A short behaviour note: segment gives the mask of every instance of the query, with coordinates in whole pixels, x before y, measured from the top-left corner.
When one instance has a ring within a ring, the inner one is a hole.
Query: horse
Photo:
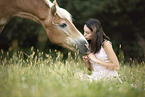
[[[0,32],[2,32],[2,31],[5,26],[10,20],[14,16],[28,19],[32,20],[42,25],[46,31],[48,37],[51,42],[55,44],[71,50],[75,52],[78,52],[78,50],[80,54],[85,55],[89,54],[90,51],[88,47],[88,43],[84,36],[81,33],[75,26],[72,21],[72,17],[70,13],[66,10],[58,6],[57,2],[55,0],[53,3],[49,0],[0,0]]]

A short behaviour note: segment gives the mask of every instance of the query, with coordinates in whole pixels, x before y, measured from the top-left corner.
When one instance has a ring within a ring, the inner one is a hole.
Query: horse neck
[[[48,17],[49,11],[49,7],[41,0],[17,0],[17,13],[13,15],[16,16],[29,19],[39,23],[41,23],[41,21],[46,20]]]

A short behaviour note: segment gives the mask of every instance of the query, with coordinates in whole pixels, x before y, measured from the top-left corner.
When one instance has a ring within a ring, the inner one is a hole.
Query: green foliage
[[[106,97],[104,96],[111,97],[144,97],[145,95],[144,91],[145,87],[144,85],[145,77],[144,79],[145,71],[145,63],[140,64],[136,66],[137,65],[133,65],[132,67],[126,65],[122,66],[119,72],[121,80],[124,82],[120,83],[116,81],[106,81],[94,82],[96,81],[91,82],[76,75],[78,73],[82,72],[85,74],[89,72],[85,67],[83,61],[78,57],[77,56],[75,60],[70,56],[72,55],[68,54],[68,58],[65,63],[61,62],[60,60],[62,57],[62,53],[56,51],[56,55],[57,55],[56,59],[53,58],[48,54],[39,51],[35,52],[32,47],[30,53],[32,54],[28,55],[26,59],[24,59],[24,55],[25,55],[23,51],[14,52],[11,58],[8,56],[9,51],[5,54],[1,49],[0,56],[0,97],[16,97],[14,96],[23,97],[76,97]]]

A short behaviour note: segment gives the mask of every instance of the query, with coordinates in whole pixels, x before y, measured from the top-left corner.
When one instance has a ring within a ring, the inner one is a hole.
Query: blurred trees
[[[16,40],[17,40],[20,47],[25,47],[29,46],[27,47],[34,45],[37,41],[38,33],[41,27],[40,25],[32,21],[26,19],[18,18],[12,18],[10,22],[6,25],[2,33],[0,33],[0,46],[1,48],[5,48],[5,49],[12,45],[12,42]]]
[[[85,22],[91,18],[95,18],[99,19],[102,23],[104,30],[105,33],[110,37],[113,44],[115,50],[118,55],[119,53],[119,46],[121,43],[121,50],[123,50],[125,55],[125,58],[128,60],[130,57],[139,61],[141,60],[145,60],[144,50],[145,46],[145,26],[145,13],[145,1],[143,0],[57,0],[59,6],[64,8],[68,10],[72,15],[74,23],[79,30],[83,33],[83,26]],[[20,47],[27,47],[32,45],[36,46],[38,43],[38,35],[41,41],[39,32],[43,31],[44,33],[44,30],[41,25],[38,24],[28,20],[19,18],[13,18],[9,23],[4,30],[0,35],[0,48],[9,48],[9,46],[11,46],[13,40],[17,39]],[[45,46],[47,47],[63,49],[59,47],[57,47],[46,40],[47,41]]]

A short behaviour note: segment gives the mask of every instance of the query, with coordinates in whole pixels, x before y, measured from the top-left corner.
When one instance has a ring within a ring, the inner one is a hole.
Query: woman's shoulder
[[[112,44],[109,40],[105,40],[107,41],[104,41],[103,46],[102,46],[105,51],[108,52],[112,51],[113,49]]]

